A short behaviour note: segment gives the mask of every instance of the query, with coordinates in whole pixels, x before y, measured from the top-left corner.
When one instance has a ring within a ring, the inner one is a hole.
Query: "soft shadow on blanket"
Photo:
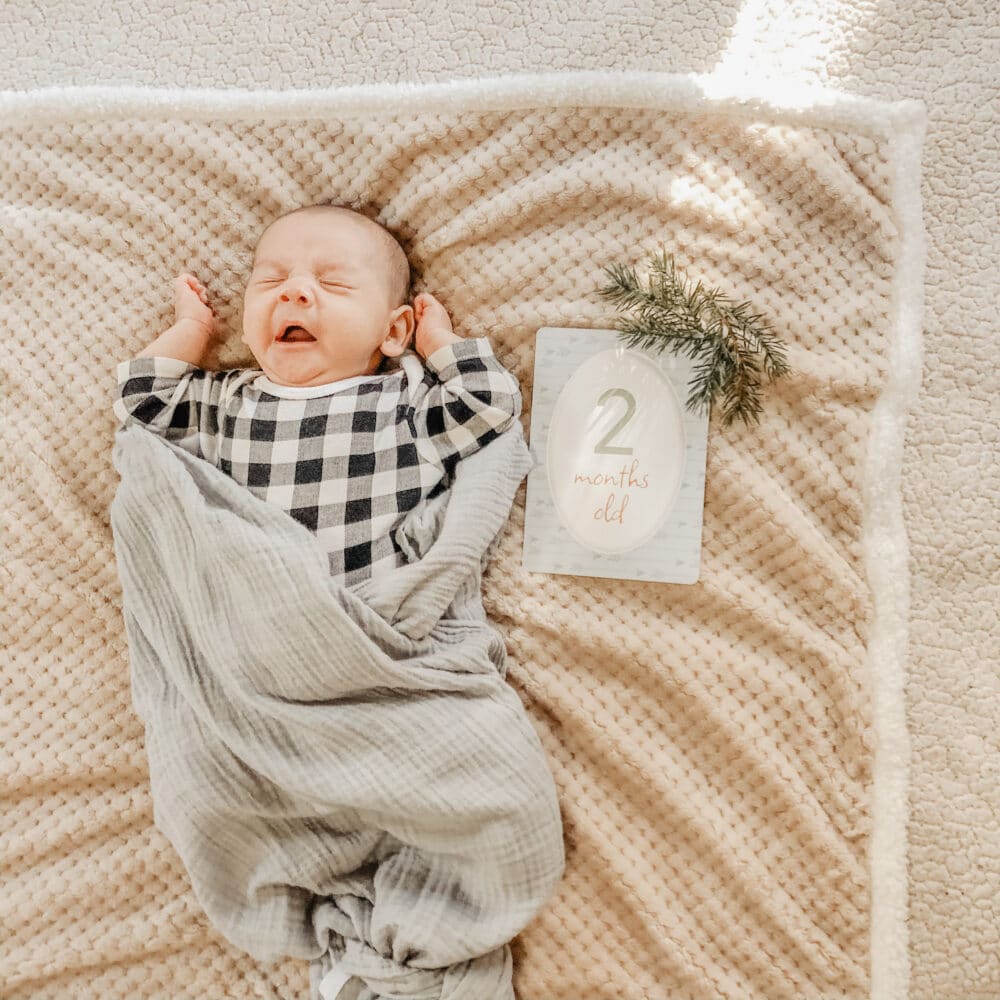
[[[290,956],[311,960],[311,996],[343,986],[340,996],[513,1000],[510,941],[532,920],[555,889],[564,868],[562,827],[555,786],[540,742],[515,691],[506,683],[505,640],[483,613],[480,578],[532,461],[518,422],[459,465],[449,489],[414,510],[396,534],[409,564],[347,588],[329,576],[326,556],[314,535],[284,511],[256,497],[209,463],[135,424],[118,430],[112,456],[121,480],[110,510],[122,590],[133,700],[145,726],[155,824],[176,847],[209,920],[233,944],[261,961]]]

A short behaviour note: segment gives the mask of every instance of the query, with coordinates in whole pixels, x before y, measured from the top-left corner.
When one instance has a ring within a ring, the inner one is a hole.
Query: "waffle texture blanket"
[[[598,293],[611,263],[644,264],[663,245],[683,272],[762,312],[785,343],[794,374],[764,388],[761,425],[709,423],[700,580],[693,585],[529,572],[523,567],[524,494],[516,495],[482,578],[482,609],[507,643],[507,676],[540,739],[560,796],[566,868],[550,899],[511,944],[518,1000],[902,1000],[908,987],[906,860],[908,745],[904,695],[909,573],[899,482],[907,413],[919,382],[923,236],[920,208],[922,109],[826,92],[751,94],[742,83],[655,73],[559,74],[322,91],[64,91],[3,98],[0,270],[13,294],[0,296],[8,409],[0,430],[10,475],[8,583],[15,643],[5,677],[9,717],[6,798],[4,999],[301,1000],[310,988],[306,961],[256,958],[227,941],[207,919],[183,859],[153,821],[161,755],[131,705],[124,607],[107,512],[114,496],[114,369],[172,323],[171,280],[184,270],[201,277],[224,333],[209,369],[253,364],[240,338],[240,306],[259,230],[291,207],[334,200],[372,208],[401,234],[421,290],[440,296],[463,336],[483,334],[523,388],[522,428],[531,428],[536,331],[544,325],[606,330],[620,317]],[[317,565],[289,544],[299,565],[273,559],[285,587],[306,576],[337,621],[365,609],[348,594],[318,590]],[[241,579],[245,599],[223,613],[265,642],[280,614],[253,621],[259,585],[301,622],[280,586]],[[238,585],[213,563],[192,586],[218,604]],[[453,662],[434,681],[499,686],[498,671],[470,675]],[[202,483],[179,455],[172,490]],[[317,955],[325,942],[315,920],[299,954]],[[454,819],[455,840],[466,845],[480,825]],[[255,903],[285,876],[263,871]],[[208,512],[228,525],[229,511],[208,499]],[[318,796],[320,778],[310,775],[301,794]],[[513,701],[507,739],[521,738]],[[190,555],[196,541],[172,533]]]
[[[459,464],[450,487],[414,510],[398,531],[408,564],[348,588],[329,577],[326,557],[314,536],[288,514],[252,495],[215,467],[136,425],[117,432],[112,459],[122,479],[110,512],[122,588],[135,709],[145,724],[155,822],[176,848],[209,919],[231,942],[261,960],[289,956],[312,959],[311,996],[369,999],[407,997],[449,1000],[513,1000],[510,941],[535,916],[563,874],[564,855],[558,798],[543,749],[518,697],[507,682],[503,636],[486,620],[480,597],[481,572],[531,461],[519,423]]]

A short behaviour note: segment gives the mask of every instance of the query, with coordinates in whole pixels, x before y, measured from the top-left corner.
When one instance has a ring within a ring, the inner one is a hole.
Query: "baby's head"
[[[411,277],[408,258],[393,234],[371,218],[344,206],[315,205],[297,209],[274,220],[262,233],[255,248],[253,266],[244,296],[242,341],[247,344],[266,375],[278,385],[311,386],[354,376],[377,373],[384,358],[403,354],[415,329],[414,309],[408,302]],[[302,340],[281,339],[290,323],[306,330],[292,333]]]

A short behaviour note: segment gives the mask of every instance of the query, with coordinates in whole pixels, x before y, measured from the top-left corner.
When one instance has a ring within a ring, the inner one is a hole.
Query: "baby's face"
[[[411,304],[390,308],[388,281],[375,235],[353,218],[301,213],[276,220],[259,241],[244,298],[242,338],[269,379],[281,385],[309,386],[374,372],[384,354],[397,357],[407,347],[415,323]],[[300,342],[279,340],[288,324],[296,324],[308,331],[310,338]]]

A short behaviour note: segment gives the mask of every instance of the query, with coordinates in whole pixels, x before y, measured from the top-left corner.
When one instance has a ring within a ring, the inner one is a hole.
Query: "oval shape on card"
[[[685,452],[683,412],[670,378],[654,360],[628,348],[618,347],[598,353],[581,363],[562,388],[554,408],[546,445],[546,467],[549,487],[558,518],[574,539],[589,550],[609,554],[629,552],[654,537],[674,505],[683,476]]]

